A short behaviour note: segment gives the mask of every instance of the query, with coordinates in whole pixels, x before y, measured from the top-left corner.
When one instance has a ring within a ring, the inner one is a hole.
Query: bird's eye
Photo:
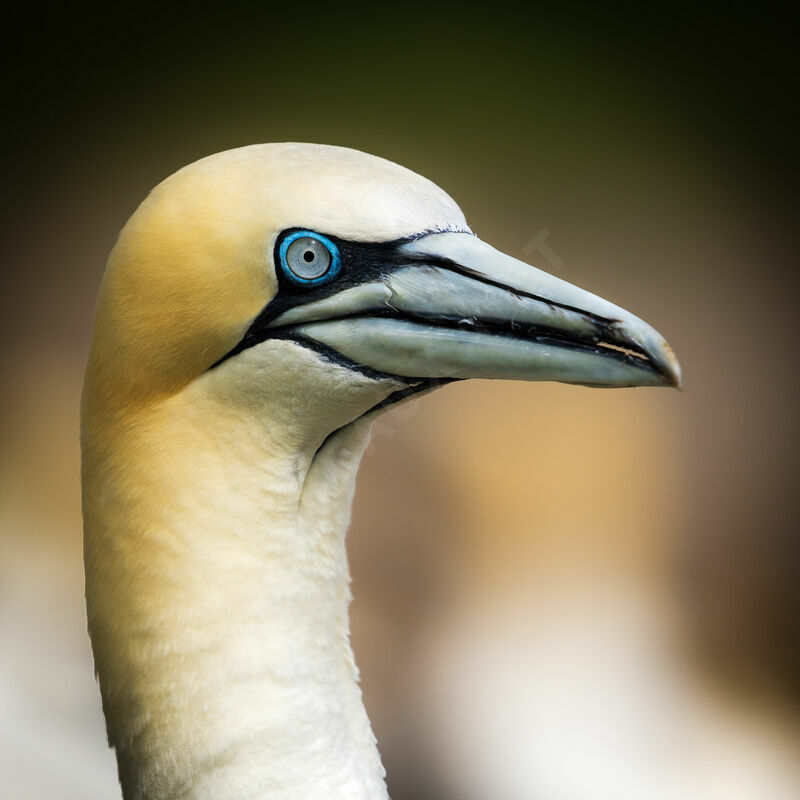
[[[286,236],[280,243],[279,254],[280,265],[287,277],[296,284],[307,286],[316,285],[326,282],[334,277],[340,268],[340,258],[337,246],[325,236],[307,231],[294,231]]]

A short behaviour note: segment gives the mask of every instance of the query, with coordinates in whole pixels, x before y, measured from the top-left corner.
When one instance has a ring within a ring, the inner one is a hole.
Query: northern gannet
[[[82,401],[82,476],[88,623],[111,747],[115,748],[124,800],[374,800],[387,797],[384,772],[362,700],[349,639],[349,580],[345,543],[356,473],[376,410],[455,378],[550,380],[595,386],[679,386],[681,369],[666,342],[653,328],[623,309],[494,249],[473,235],[455,201],[430,181],[389,161],[342,147],[288,143],[250,146],[207,157],[178,171],[154,189],[128,221],[111,253],[99,295]]]

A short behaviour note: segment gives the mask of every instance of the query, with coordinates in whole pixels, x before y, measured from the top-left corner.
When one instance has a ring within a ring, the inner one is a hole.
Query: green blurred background
[[[572,387],[475,382],[450,386],[379,420],[360,478],[349,545],[354,578],[353,634],[368,708],[385,758],[393,800],[778,799],[799,797],[800,612],[798,580],[796,278],[792,263],[797,130],[796,29],[773,8],[735,9],[722,4],[489,7],[385,5],[381,7],[196,5],[192,9],[139,4],[108,8],[35,6],[6,13],[12,48],[6,51],[0,408],[0,796],[12,798],[117,798],[113,759],[107,750],[83,616],[77,406],[96,289],[116,233],[152,185],[181,166],[211,152],[256,142],[295,140],[347,145],[395,160],[436,181],[460,203],[475,232],[495,246],[613,300],[654,324],[670,341],[684,366],[685,392],[633,390],[602,392]]]

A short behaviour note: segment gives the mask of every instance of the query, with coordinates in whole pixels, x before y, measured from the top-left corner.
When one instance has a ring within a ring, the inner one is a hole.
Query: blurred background
[[[197,5],[190,11],[138,3],[103,12],[89,6],[7,12],[4,131],[0,354],[0,797],[96,800],[119,797],[113,755],[107,748],[84,619],[79,492],[78,400],[98,281],[117,232],[151,187],[180,166],[212,152],[255,142],[294,140],[348,145],[395,160],[436,181],[459,202],[475,232],[495,246],[617,302],[655,325],[670,340],[684,367],[686,391],[601,391],[554,385],[472,382],[449,386],[381,418],[362,468],[348,543],[354,582],[353,635],[367,705],[385,760],[392,800],[781,800],[800,797],[800,592],[798,581],[796,294],[793,242],[797,130],[793,117],[798,91],[792,26],[767,5],[751,13],[721,4],[470,9],[387,5],[381,8]]]

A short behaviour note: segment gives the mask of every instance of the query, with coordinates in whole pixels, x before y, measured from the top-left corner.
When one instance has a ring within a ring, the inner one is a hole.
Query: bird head
[[[198,386],[235,410],[280,421],[292,441],[322,442],[330,433],[370,411],[449,380],[475,378],[546,380],[594,386],[680,386],[680,367],[663,337],[639,318],[601,298],[499,252],[473,235],[455,201],[430,181],[391,162],[350,149],[309,144],[268,144],[242,148],[207,157],[177,172],[153,190],[124,228],[109,260],[100,295],[88,375],[90,402],[99,403],[105,413],[134,409]]]

